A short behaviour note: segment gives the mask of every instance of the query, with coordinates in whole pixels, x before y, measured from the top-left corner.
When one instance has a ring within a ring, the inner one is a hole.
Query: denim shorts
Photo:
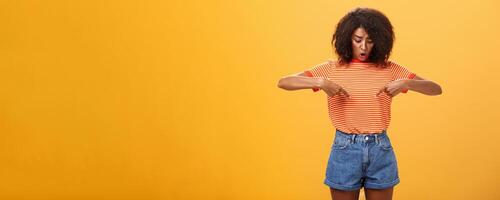
[[[345,133],[337,129],[328,161],[324,183],[332,188],[351,191],[360,189],[362,187],[370,189],[383,189],[395,186],[400,182],[395,154],[388,136],[385,130],[380,133],[370,134],[351,134]]]

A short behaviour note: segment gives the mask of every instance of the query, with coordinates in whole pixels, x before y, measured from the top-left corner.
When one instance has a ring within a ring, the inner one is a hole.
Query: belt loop
[[[352,133],[351,143],[354,143],[355,141],[355,136],[357,135],[353,134]]]
[[[379,139],[378,134],[375,134],[375,139],[377,146],[379,142]]]

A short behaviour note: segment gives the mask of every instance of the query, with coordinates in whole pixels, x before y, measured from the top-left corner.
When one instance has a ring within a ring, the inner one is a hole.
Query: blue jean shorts
[[[329,156],[324,183],[334,189],[345,190],[351,191],[360,189],[362,187],[370,189],[383,189],[395,186],[400,182],[396,158],[389,138],[385,130],[380,133],[370,134],[351,134],[345,133],[339,130],[336,130],[334,141],[331,147],[330,158]]]

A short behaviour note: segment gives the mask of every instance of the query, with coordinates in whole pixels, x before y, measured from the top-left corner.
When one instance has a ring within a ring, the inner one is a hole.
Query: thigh
[[[332,200],[358,200],[359,196],[360,189],[353,191],[347,191],[335,189],[330,187],[330,189]]]
[[[391,188],[381,189],[371,189],[365,188],[365,194],[366,200],[392,200],[393,191],[393,187],[389,187]]]

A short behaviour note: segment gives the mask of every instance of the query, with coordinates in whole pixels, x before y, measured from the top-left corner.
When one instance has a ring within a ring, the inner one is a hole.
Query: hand
[[[350,98],[350,96],[348,92],[343,88],[339,85],[330,80],[326,79],[325,78],[321,85],[321,89],[329,96],[331,97],[335,95],[345,95],[346,97]]]
[[[408,79],[398,79],[387,84],[387,85],[380,89],[376,95],[377,96],[380,94],[385,92],[387,95],[393,97],[399,94],[403,90],[408,88]]]

